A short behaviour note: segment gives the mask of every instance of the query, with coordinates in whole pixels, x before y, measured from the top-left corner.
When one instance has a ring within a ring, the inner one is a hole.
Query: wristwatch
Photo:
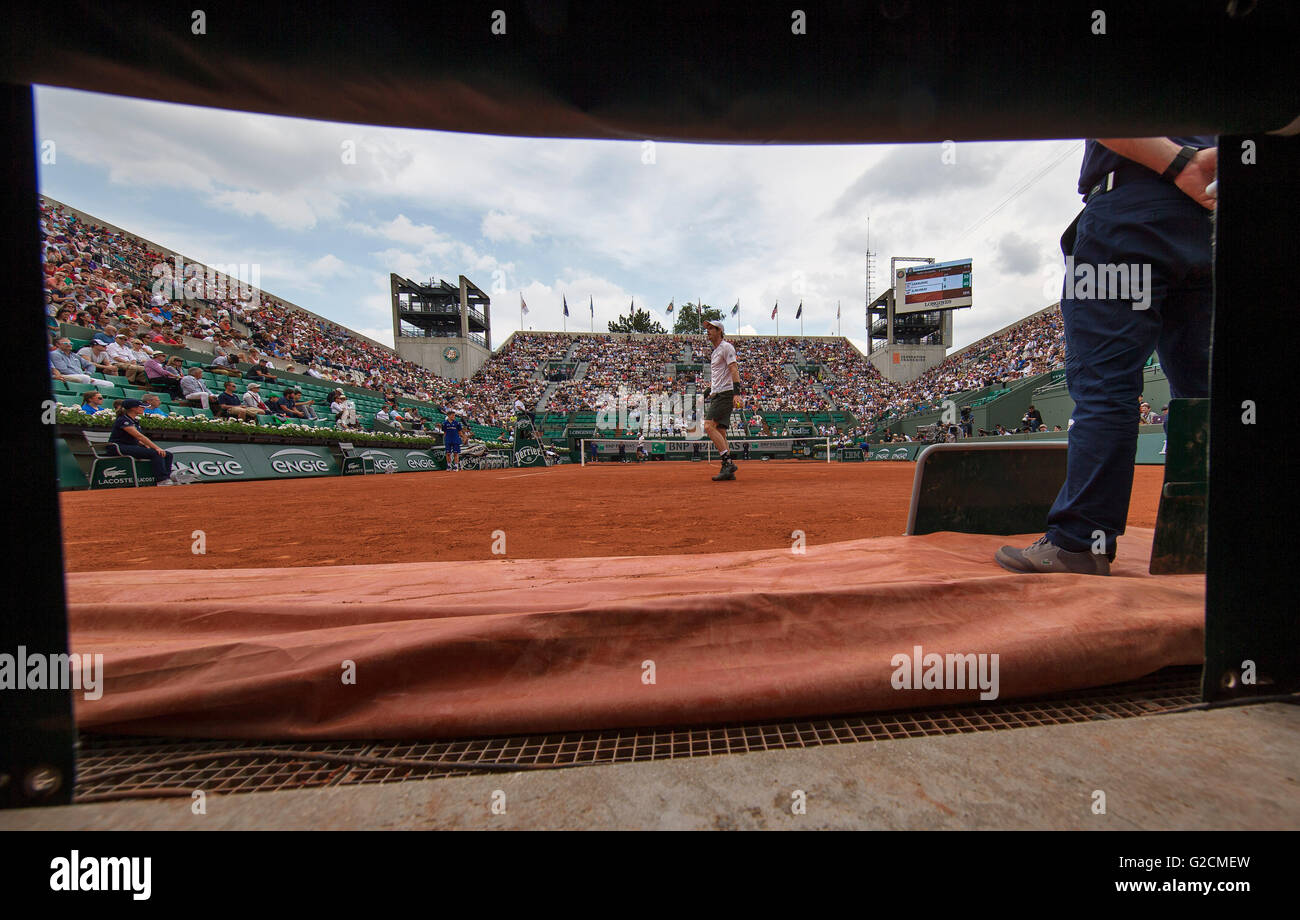
[[[1162,174],[1161,178],[1167,181],[1173,181],[1181,172],[1200,148],[1190,146],[1183,146],[1173,160]]]

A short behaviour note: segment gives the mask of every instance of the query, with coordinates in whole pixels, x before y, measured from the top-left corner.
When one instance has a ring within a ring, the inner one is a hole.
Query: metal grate
[[[188,795],[195,789],[216,794],[393,782],[438,776],[466,775],[486,770],[525,770],[704,756],[1116,719],[1167,712],[1199,702],[1201,669],[1195,666],[1168,668],[1133,682],[1058,694],[1033,700],[921,710],[692,728],[652,728],[429,742],[324,742],[296,744],[113,737],[83,734],[79,745],[77,802]]]

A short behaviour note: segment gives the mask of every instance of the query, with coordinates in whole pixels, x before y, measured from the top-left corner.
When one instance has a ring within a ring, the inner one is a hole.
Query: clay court
[[[809,545],[903,534],[916,464],[907,462],[823,463],[808,461],[749,461],[733,483],[712,483],[713,464],[674,462],[403,474],[206,484],[161,489],[66,492],[61,495],[67,571],[263,568],[500,559],[492,554],[493,531],[506,532],[506,559],[689,554],[789,548],[792,530],[804,530]],[[1129,526],[1154,528],[1163,473],[1162,466],[1136,466]],[[206,554],[192,553],[195,529],[206,533]]]

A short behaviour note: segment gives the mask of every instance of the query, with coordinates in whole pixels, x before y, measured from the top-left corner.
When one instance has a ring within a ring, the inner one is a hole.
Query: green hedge
[[[235,419],[208,419],[203,417],[159,416],[143,415],[140,419],[141,427],[148,431],[169,432],[225,433],[246,435],[249,440],[274,440],[288,435],[296,438],[332,443],[347,441],[360,446],[394,445],[411,448],[428,448],[442,445],[440,439],[423,435],[384,433],[283,424],[272,427],[260,427],[255,424]],[[112,428],[116,414],[111,410],[103,410],[93,415],[85,414],[77,407],[57,406],[57,421],[62,424],[86,428]],[[503,448],[508,446],[495,441],[484,441],[491,448]]]

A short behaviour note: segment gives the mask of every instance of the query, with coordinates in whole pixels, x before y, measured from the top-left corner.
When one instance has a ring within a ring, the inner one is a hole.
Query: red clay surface
[[[384,475],[205,484],[165,488],[67,492],[60,496],[67,571],[215,569],[491,559],[495,531],[505,531],[507,559],[706,553],[789,547],[793,530],[804,530],[808,545],[903,534],[916,464],[903,462],[848,463],[744,462],[735,482],[713,483],[714,465],[682,462]],[[1130,527],[1154,527],[1163,474],[1162,466],[1137,466],[1128,521]],[[195,530],[206,533],[206,554],[192,552]]]

